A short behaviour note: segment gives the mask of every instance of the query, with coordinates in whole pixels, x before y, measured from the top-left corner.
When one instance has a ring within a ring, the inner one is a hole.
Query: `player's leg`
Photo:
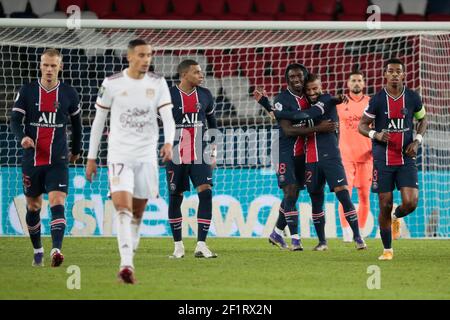
[[[380,230],[380,235],[384,249],[383,253],[379,258],[379,260],[390,260],[393,258],[391,218],[393,203],[393,197],[392,192],[394,189],[394,181],[395,169],[388,167],[383,162],[377,161],[373,162],[372,192],[378,193],[379,203],[379,208],[380,210],[378,218]]]
[[[120,265],[118,277],[123,282],[133,284],[135,281],[134,275],[133,252],[133,243],[132,238],[131,223],[133,216],[133,202],[134,180],[133,168],[127,165],[120,163],[110,163],[108,166],[108,175],[112,201],[118,215],[117,224],[117,235],[120,258]]]
[[[416,209],[418,201],[418,179],[417,166],[413,163],[408,163],[398,168],[396,178],[396,183],[398,188],[400,189],[402,202],[395,210],[392,217],[392,231],[394,240],[400,238],[401,234],[401,219],[411,213]]]
[[[41,239],[41,226],[40,213],[42,205],[42,198],[41,194],[45,191],[43,181],[41,177],[40,177],[42,169],[38,167],[29,167],[23,166],[23,188],[26,199],[26,222],[29,234],[33,247],[34,252],[33,257],[32,266],[44,266],[44,260],[43,256],[44,252]]]
[[[305,173],[305,180],[308,192],[311,200],[312,210],[312,217],[315,230],[319,240],[319,244],[315,246],[314,251],[324,251],[328,249],[327,244],[325,232],[325,224],[324,201],[324,190],[325,178],[320,168],[318,163],[307,163]]]
[[[170,258],[183,258],[185,254],[184,245],[182,239],[182,217],[181,206],[183,199],[183,192],[190,189],[188,173],[187,174],[188,165],[182,164],[177,165],[170,161],[166,165],[166,174],[167,184],[169,188],[169,197],[168,218],[171,229],[174,242],[174,251]]]
[[[51,220],[50,224],[52,243],[52,249],[50,254],[52,259],[51,266],[56,267],[61,265],[64,259],[63,255],[61,252],[66,225],[65,212],[65,203],[68,190],[68,164],[63,163],[46,166],[45,173],[45,179],[46,189],[48,193],[49,203],[51,214]]]
[[[352,242],[353,237],[353,233],[344,215],[344,211],[341,203],[339,203],[338,208],[340,221],[342,229],[343,235],[343,242]],[[351,198],[353,186],[357,169],[357,164],[354,162],[343,162],[348,184],[348,189]]]
[[[380,237],[381,237],[384,249],[383,254],[379,258],[379,260],[390,260],[393,258],[392,237],[392,232],[391,225],[392,221],[391,216],[393,204],[393,197],[392,192],[384,192],[378,194],[380,211],[379,215]]]
[[[197,190],[199,201],[197,213],[198,230],[197,231],[197,244],[195,250],[195,257],[204,258],[216,258],[217,254],[211,251],[206,244],[206,240],[211,222],[212,216],[212,187],[213,183],[212,178],[212,166],[205,163],[199,164],[191,164],[189,174],[194,186]]]
[[[283,187],[283,201],[280,206],[280,210],[284,216],[291,235],[292,242],[295,246],[295,248],[290,248],[293,250],[302,250],[302,247],[300,246],[299,223],[299,215],[296,204],[298,197],[299,192],[297,184],[290,184]]]
[[[40,212],[42,205],[42,196],[38,196],[36,197],[26,197],[26,222],[28,229],[29,235],[33,246],[34,254],[33,259],[32,266],[44,266],[43,255],[44,251],[41,240],[41,227]]]
[[[360,229],[365,228],[367,220],[370,210],[370,188],[372,180],[372,169],[373,165],[371,160],[363,163],[357,163],[357,167],[354,185],[358,191],[358,198],[359,202],[358,211],[358,220]]]
[[[281,204],[280,202],[279,214],[276,225],[269,237],[269,243],[277,246],[281,249],[287,249],[288,247],[283,237],[284,233],[284,229],[288,226],[291,234],[294,238],[293,239],[299,238],[298,233],[298,213],[295,207],[298,196],[298,190],[295,163],[292,153],[281,153],[279,156],[279,162],[277,170],[278,187],[283,190],[283,198]],[[294,204],[292,204],[292,198],[295,198]],[[297,227],[294,226],[297,222]]]
[[[332,160],[324,160],[319,163],[323,171],[330,188],[335,194],[343,208],[345,218],[353,231],[353,238],[356,244],[356,249],[364,249],[367,247],[363,239],[361,238],[359,228],[357,214],[348,189],[345,171],[340,159],[334,159]]]

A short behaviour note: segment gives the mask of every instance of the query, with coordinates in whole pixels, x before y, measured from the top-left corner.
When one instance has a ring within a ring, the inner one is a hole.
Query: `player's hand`
[[[165,162],[172,160],[172,145],[173,144],[167,143],[163,145],[160,150],[160,156],[163,158],[162,161]]]
[[[416,140],[415,140],[409,144],[406,148],[405,153],[406,155],[412,158],[415,158],[417,155],[418,148],[419,146],[419,142]]]
[[[90,182],[92,182],[94,177],[97,175],[97,167],[96,160],[92,159],[88,159],[87,161],[86,168],[86,179]]]
[[[276,118],[273,111],[272,111],[268,113],[270,114],[269,115],[272,120],[276,120]]]
[[[258,103],[260,99],[264,96],[268,97],[266,90],[262,89],[255,89],[253,93],[254,98]]]
[[[317,130],[317,132],[322,133],[328,133],[335,132],[338,128],[338,123],[330,120],[325,120],[323,121],[322,121],[316,126]]]
[[[339,104],[347,104],[349,101],[348,97],[344,94],[337,94],[334,98],[337,102]]]
[[[374,136],[374,137],[377,141],[386,143],[388,142],[390,138],[390,134],[386,132],[382,131],[384,132],[377,132]]]
[[[70,163],[75,164],[78,159],[80,158],[80,154],[77,154],[75,155],[71,153],[69,153],[69,161]]]
[[[36,147],[35,146],[34,142],[30,137],[26,136],[22,139],[21,144],[21,146],[25,149],[32,148]]]

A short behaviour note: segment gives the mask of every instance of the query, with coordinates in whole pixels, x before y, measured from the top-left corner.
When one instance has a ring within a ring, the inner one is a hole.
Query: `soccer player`
[[[42,193],[48,193],[51,215],[50,225],[52,241],[52,249],[50,253],[52,267],[57,267],[61,265],[64,259],[61,249],[66,225],[65,214],[65,201],[68,190],[68,162],[74,163],[79,157],[81,144],[82,128],[78,93],[70,86],[58,80],[58,75],[62,68],[62,57],[59,51],[55,49],[47,49],[42,53],[40,64],[41,78],[23,86],[16,97],[11,117],[11,127],[13,132],[23,148],[22,168],[24,193],[26,198],[26,221],[29,233],[34,250],[33,266],[43,266],[44,262],[41,235],[40,211],[42,206]],[[68,153],[66,130],[69,119],[72,126],[72,140],[71,153]]]
[[[212,171],[215,164],[215,145],[210,146],[209,153],[206,144],[203,140],[203,135],[206,129],[217,129],[217,124],[214,112],[215,106],[213,96],[209,90],[200,86],[204,78],[201,68],[195,60],[184,60],[179,64],[177,69],[180,79],[179,84],[170,88],[171,95],[174,106],[172,112],[177,126],[177,140],[174,147],[174,159],[166,164],[167,182],[169,189],[169,221],[174,241],[174,251],[170,258],[183,258],[185,254],[184,245],[182,239],[182,219],[181,206],[183,199],[183,192],[190,190],[190,179],[197,191],[199,200],[197,215],[198,228],[197,237],[197,244],[193,255],[198,258],[216,258],[217,254],[211,251],[206,244],[206,240],[212,217]]]
[[[325,183],[328,183],[330,190],[335,193],[338,200],[344,209],[344,215],[353,232],[353,239],[358,250],[365,249],[367,247],[359,232],[358,221],[355,208],[351,200],[346,179],[345,171],[343,166],[339,149],[337,132],[330,133],[315,133],[307,137],[306,144],[306,151],[305,180],[308,192],[310,196],[312,205],[312,216],[314,224],[319,240],[318,245],[313,249],[316,251],[323,251],[328,249],[325,233],[325,216],[323,208],[324,202],[324,189]],[[311,108],[297,113],[296,119],[310,120],[310,119],[338,121],[336,106],[338,103],[345,102],[343,95],[337,98],[330,95],[322,93],[322,88],[320,78],[316,75],[310,74],[306,82],[306,93],[312,104]]]
[[[400,219],[411,213],[416,209],[418,200],[418,170],[416,164],[416,157],[418,148],[422,141],[427,125],[426,113],[419,94],[406,87],[403,82],[405,78],[405,66],[401,60],[394,58],[387,61],[384,68],[384,76],[387,86],[371,98],[368,106],[359,124],[359,132],[363,135],[372,139],[373,147],[373,171],[372,192],[378,193],[380,211],[379,215],[380,235],[385,249],[379,260],[393,260],[392,237],[398,238],[400,234]],[[400,190],[402,203],[396,209],[391,217],[393,205],[393,191],[395,187]],[[418,121],[417,134],[413,137],[413,118]],[[374,128],[370,127],[374,123]]]
[[[346,175],[348,184],[349,193],[352,194],[353,186],[357,188],[359,203],[357,214],[360,229],[364,228],[366,223],[370,208],[370,188],[372,177],[372,148],[370,139],[360,135],[358,131],[358,125],[364,111],[368,104],[370,98],[364,94],[365,83],[363,73],[357,70],[350,73],[347,83],[347,88],[349,89],[348,102],[337,106],[337,110],[340,122],[339,131],[339,146]],[[339,205],[339,211],[343,234],[343,238],[344,242],[352,242],[352,232],[348,223],[345,218],[342,205]]]
[[[131,284],[135,283],[133,258],[139,243],[139,228],[148,199],[157,197],[159,188],[159,173],[156,153],[159,134],[157,115],[159,113],[163,122],[164,130],[164,144],[159,152],[165,162],[172,158],[172,147],[175,131],[175,127],[172,115],[172,104],[167,83],[163,77],[148,71],[152,57],[152,47],[146,41],[139,39],[129,41],[127,55],[129,65],[126,69],[105,79],[99,91],[96,103],[96,114],[92,125],[86,173],[87,180],[91,182],[97,171],[96,159],[98,152],[98,148],[108,113],[111,111],[111,123],[108,144],[108,176],[111,195],[114,206],[118,214],[118,227],[117,234],[119,250],[121,260],[118,278],[125,283]]]
[[[327,121],[323,121],[317,126],[306,126],[300,121],[291,121],[289,116],[297,110],[304,110],[309,108],[309,103],[304,93],[304,82],[308,74],[307,70],[303,65],[294,63],[288,66],[285,72],[285,75],[288,86],[287,90],[282,91],[275,99],[273,108],[270,104],[267,98],[265,92],[255,91],[254,94],[256,100],[269,112],[273,112],[278,121],[279,137],[279,161],[277,169],[277,178],[279,187],[283,190],[283,199],[280,205],[278,220],[274,229],[269,238],[269,242],[283,249],[289,248],[283,237],[283,231],[287,225],[291,235],[291,245],[290,250],[295,251],[302,251],[303,249],[298,229],[298,223],[299,219],[296,204],[300,190],[304,189],[305,181],[305,164],[304,137],[309,134],[317,132],[332,132],[336,130],[336,123]]]

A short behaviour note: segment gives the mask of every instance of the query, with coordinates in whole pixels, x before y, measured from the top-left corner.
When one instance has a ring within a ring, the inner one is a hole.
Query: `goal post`
[[[79,29],[67,29],[67,20],[29,19],[0,19],[0,235],[24,235],[22,226],[25,200],[23,195],[20,163],[22,150],[9,129],[9,118],[15,96],[22,85],[39,77],[39,57],[45,48],[56,47],[63,53],[63,68],[61,80],[73,86],[80,95],[84,127],[83,156],[87,155],[90,128],[95,114],[94,104],[102,79],[126,68],[126,47],[130,39],[145,38],[155,48],[151,70],[164,75],[170,86],[177,82],[176,66],[183,60],[189,58],[198,61],[205,74],[204,86],[211,90],[216,102],[216,115],[219,121],[218,144],[218,167],[214,171],[212,236],[266,237],[275,223],[282,194],[279,190],[270,159],[273,152],[272,144],[276,137],[275,122],[257,105],[251,94],[255,88],[265,88],[271,99],[285,86],[284,71],[288,63],[299,62],[320,75],[325,90],[333,94],[346,92],[345,84],[348,73],[357,68],[365,74],[367,95],[372,95],[383,87],[383,62],[390,57],[399,57],[406,65],[406,85],[420,93],[427,110],[429,125],[418,158],[420,191],[418,209],[406,219],[405,237],[450,237],[450,231],[450,106],[450,23],[442,22],[412,23],[402,22],[382,22],[379,29],[369,29],[366,22],[331,22],[159,21],[82,20]],[[85,181],[84,162],[70,168],[70,186],[67,201],[67,233],[73,235],[115,235],[113,206],[107,196],[106,159],[106,130],[102,141],[100,153],[100,171],[93,185]],[[141,233],[150,236],[170,236],[170,228],[167,218],[168,195],[164,169],[160,167],[160,198],[149,201]],[[182,208],[185,237],[195,235],[198,199],[194,191],[185,194]],[[335,196],[327,191],[326,202],[327,236],[331,238],[342,235]],[[299,200],[301,237],[314,237],[315,233],[311,218],[311,206],[307,192],[301,191]],[[377,237],[378,201],[372,193],[369,220],[362,234],[368,237]],[[49,211],[46,203],[41,213],[43,234],[49,234]],[[398,193],[393,201],[399,205]],[[356,191],[352,197],[357,206]]]

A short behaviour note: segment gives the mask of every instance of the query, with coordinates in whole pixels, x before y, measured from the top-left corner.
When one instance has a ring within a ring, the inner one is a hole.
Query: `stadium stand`
[[[381,21],[450,21],[450,0],[364,0],[358,1],[344,0],[204,0],[65,0],[1,0],[0,17],[23,18],[60,18],[66,15],[68,5],[75,5],[81,8],[83,19],[153,19],[196,20],[282,20],[290,21],[317,20],[364,21],[367,17],[366,8],[373,3],[381,7]]]

